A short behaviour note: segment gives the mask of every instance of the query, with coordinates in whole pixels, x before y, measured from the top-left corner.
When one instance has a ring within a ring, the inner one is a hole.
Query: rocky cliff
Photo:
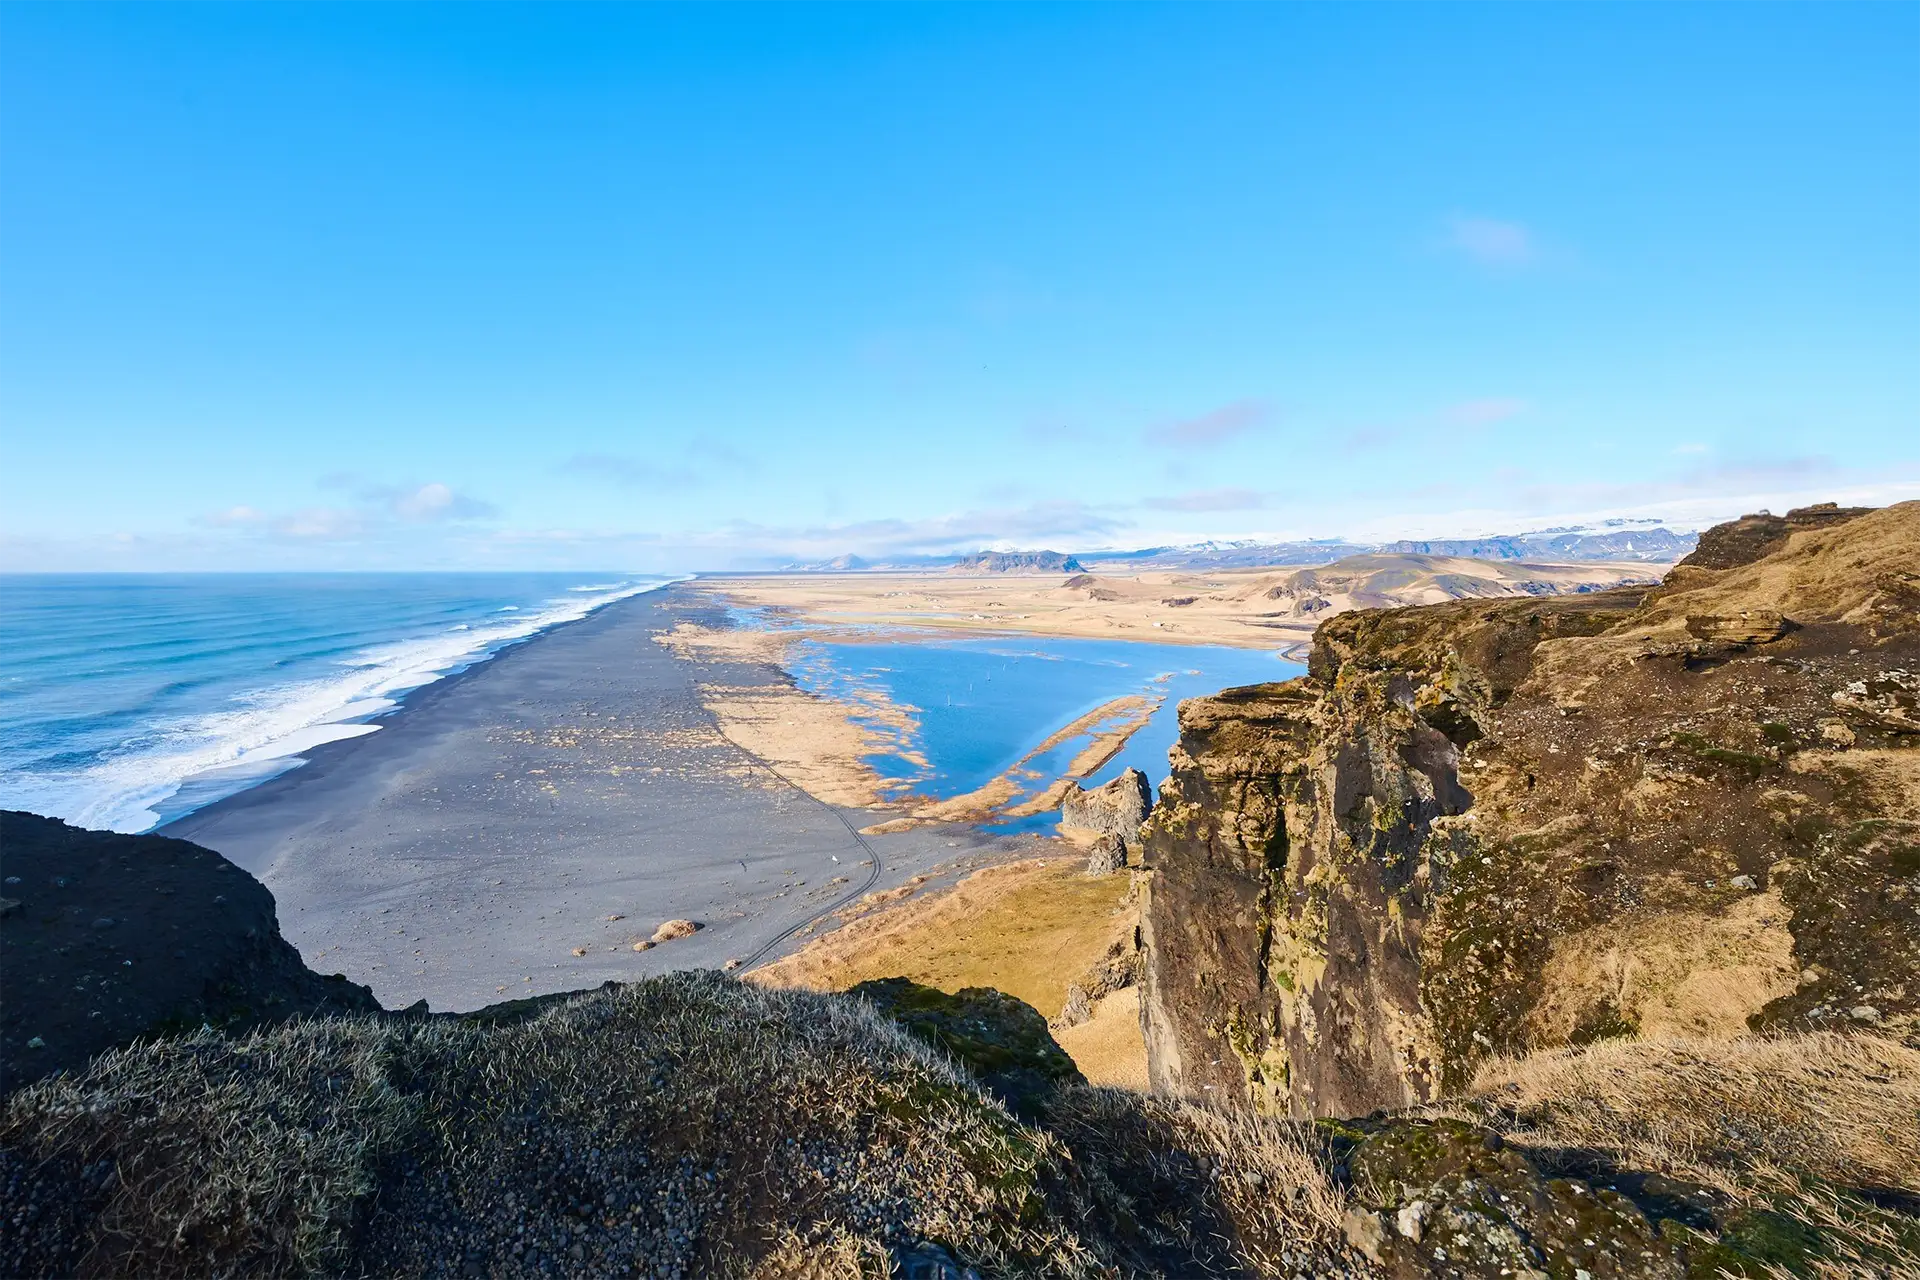
[[[1153,1082],[1161,1090],[1254,1100],[1296,1114],[1353,1115],[1425,1101],[1463,1086],[1486,1058],[1632,1033],[1724,1036],[1759,1028],[1864,1026],[1912,1036],[1920,993],[1920,712],[1920,502],[1873,511],[1816,508],[1722,525],[1659,586],[1536,600],[1478,601],[1345,614],[1318,628],[1307,677],[1184,703],[1171,777],[1146,831],[1143,1008]]]
[[[27,813],[0,810],[0,987],[0,1092],[59,1070],[77,1068],[103,1050],[142,1037],[202,1027],[238,1032],[297,1015],[374,1012],[380,1007],[367,987],[312,972],[279,933],[273,895],[259,882],[213,850],[181,840],[86,830]]]

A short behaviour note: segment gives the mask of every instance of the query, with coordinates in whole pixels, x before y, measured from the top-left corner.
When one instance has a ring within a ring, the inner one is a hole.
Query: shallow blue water
[[[372,720],[394,707],[405,692],[480,661],[504,647],[609,602],[665,583],[662,577],[567,574],[0,575],[0,807],[19,808],[122,831],[142,831],[282,771],[314,744],[373,731]]]
[[[869,759],[879,772],[916,794],[942,799],[971,792],[1022,761],[1052,734],[1087,712],[1128,693],[1165,698],[1148,723],[1132,736],[1121,752],[1086,781],[1096,786],[1130,767],[1140,768],[1157,787],[1168,771],[1168,752],[1177,738],[1177,702],[1236,686],[1290,679],[1305,672],[1302,665],[1261,650],[1111,640],[1026,637],[954,638],[933,633],[893,635],[858,641],[805,641],[796,646],[791,665],[798,684],[811,692],[839,698],[875,689],[918,723],[907,739]],[[1089,739],[1080,736],[1031,759],[1023,767],[1045,775],[1031,783],[1036,790],[1062,771]],[[1054,814],[1002,825],[1038,829],[1058,819]],[[925,767],[909,759],[910,752],[925,758]]]

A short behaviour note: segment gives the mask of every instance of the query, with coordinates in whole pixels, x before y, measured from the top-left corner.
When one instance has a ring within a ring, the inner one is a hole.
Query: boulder
[[[1793,628],[1794,624],[1775,609],[1744,610],[1732,615],[1692,614],[1686,616],[1685,625],[1688,632],[1696,638],[1739,646],[1764,644],[1780,638]]]
[[[659,943],[680,939],[691,936],[701,928],[700,924],[694,921],[685,919],[673,919],[664,922],[656,929],[652,937],[652,942]]]
[[[1152,810],[1152,794],[1146,775],[1137,769],[1129,768],[1111,782],[1092,789],[1083,789],[1077,783],[1070,787],[1061,806],[1062,826],[1118,836],[1129,847],[1137,846],[1140,839],[1140,827]]]
[[[1086,874],[1091,877],[1101,877],[1114,874],[1127,868],[1127,850],[1125,841],[1118,834],[1106,833],[1095,838],[1089,857]]]

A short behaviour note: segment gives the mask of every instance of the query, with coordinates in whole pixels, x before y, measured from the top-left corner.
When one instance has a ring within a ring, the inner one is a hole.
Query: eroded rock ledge
[[[1660,587],[1514,602],[1469,602],[1341,615],[1319,628],[1306,678],[1183,703],[1171,777],[1146,831],[1143,1009],[1154,1086],[1168,1092],[1236,1097],[1298,1114],[1349,1116],[1420,1103],[1465,1086],[1485,1059],[1634,1032],[1727,1035],[1771,1027],[1871,1026],[1912,1037],[1920,991],[1920,717],[1920,502],[1867,512],[1819,508],[1734,522],[1702,537],[1709,564],[1681,562]]]

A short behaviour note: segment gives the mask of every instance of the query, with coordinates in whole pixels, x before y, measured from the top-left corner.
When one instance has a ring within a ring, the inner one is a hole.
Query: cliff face
[[[1143,1010],[1153,1082],[1160,1090],[1238,1096],[1302,1114],[1351,1115],[1423,1101],[1464,1084],[1485,1057],[1636,1032],[1723,1035],[1771,1026],[1872,1025],[1911,1032],[1920,1000],[1920,712],[1920,503],[1866,513],[1824,510],[1736,522],[1701,538],[1712,565],[1680,565],[1661,587],[1517,602],[1468,602],[1344,615],[1319,628],[1307,677],[1184,703],[1172,775],[1146,833]]]

